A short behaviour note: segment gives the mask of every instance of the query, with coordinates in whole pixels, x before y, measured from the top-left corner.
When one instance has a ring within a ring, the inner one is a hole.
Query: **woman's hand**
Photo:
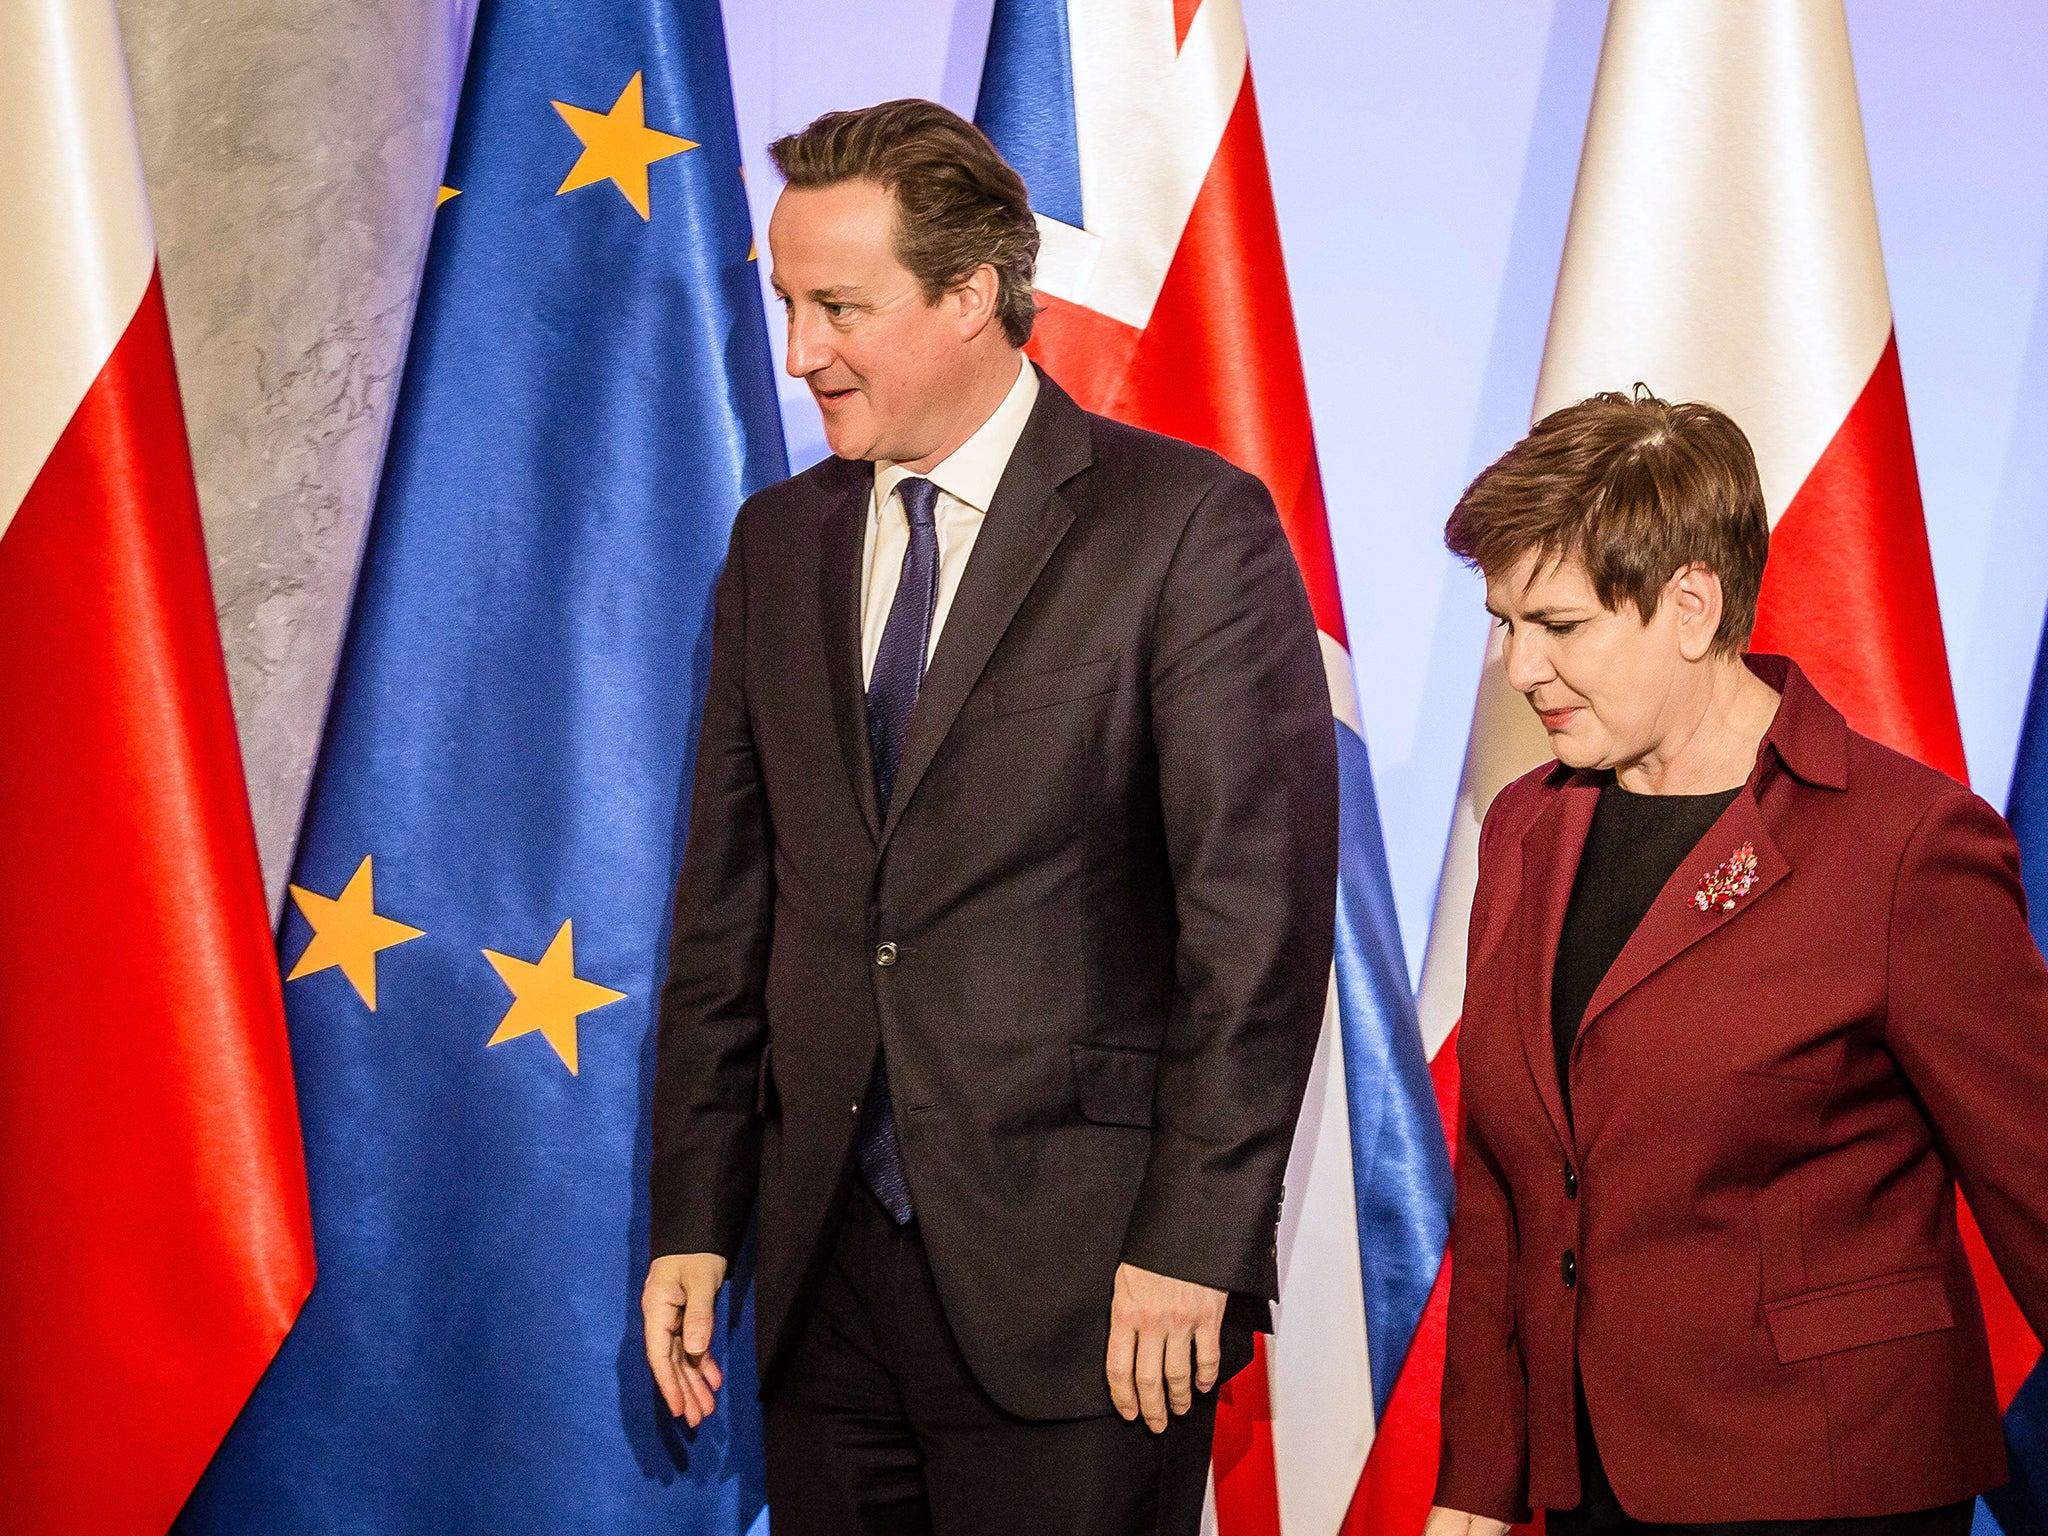
[[[1505,1536],[1511,1528],[1508,1522],[1438,1506],[1430,1509],[1425,1526],[1424,1536]]]

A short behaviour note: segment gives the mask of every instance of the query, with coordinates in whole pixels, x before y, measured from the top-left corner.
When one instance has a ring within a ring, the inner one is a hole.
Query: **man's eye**
[[[821,306],[831,319],[838,320],[851,312],[851,305],[836,303],[827,303]]]

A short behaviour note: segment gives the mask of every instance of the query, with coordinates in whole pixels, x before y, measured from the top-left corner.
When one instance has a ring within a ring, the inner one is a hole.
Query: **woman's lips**
[[[1563,729],[1579,711],[1578,705],[1560,709],[1538,712],[1541,721],[1547,731],[1557,731]]]

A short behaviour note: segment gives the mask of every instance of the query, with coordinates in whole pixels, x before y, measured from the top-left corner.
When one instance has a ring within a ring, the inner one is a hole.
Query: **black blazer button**
[[[1564,1171],[1564,1177],[1565,1191],[1568,1198],[1575,1199],[1578,1193],[1579,1181],[1575,1170],[1568,1165]]]
[[[897,963],[899,953],[897,945],[892,942],[884,942],[878,946],[875,952],[875,963],[882,967],[890,967]]]
[[[1563,1285],[1568,1289],[1574,1288],[1576,1281],[1576,1261],[1572,1250],[1565,1250],[1560,1261],[1560,1272]]]

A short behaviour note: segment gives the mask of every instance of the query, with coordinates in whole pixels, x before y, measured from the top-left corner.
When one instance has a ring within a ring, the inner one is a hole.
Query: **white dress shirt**
[[[1036,371],[1028,360],[1020,360],[1020,375],[1002,402],[974,434],[926,475],[939,489],[935,512],[939,560],[938,583],[926,657],[928,666],[990,504],[1040,391]],[[907,516],[896,488],[915,473],[892,461],[877,461],[863,548],[862,658],[864,687],[870,678],[899,582],[909,539]]]

